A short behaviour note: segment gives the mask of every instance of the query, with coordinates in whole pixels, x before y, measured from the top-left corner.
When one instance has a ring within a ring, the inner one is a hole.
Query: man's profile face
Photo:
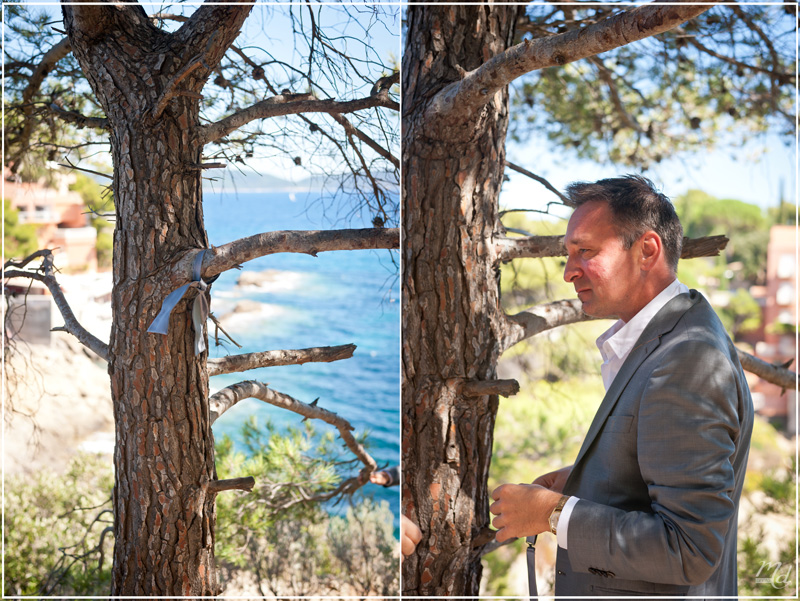
[[[569,220],[565,240],[568,258],[564,272],[564,280],[573,284],[585,314],[595,317],[616,317],[628,322],[640,308],[637,303],[637,289],[640,283],[641,273],[637,259],[639,242],[626,250],[613,222],[611,210],[605,202],[589,202],[578,207]]]

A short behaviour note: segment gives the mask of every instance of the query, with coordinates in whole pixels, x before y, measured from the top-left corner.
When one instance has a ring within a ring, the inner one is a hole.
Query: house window
[[[777,277],[781,279],[787,279],[793,277],[795,273],[795,256],[792,254],[785,253],[780,256],[777,267]]]
[[[787,306],[792,304],[794,297],[794,289],[791,283],[785,282],[779,286],[776,295],[776,301],[777,305],[782,306]]]

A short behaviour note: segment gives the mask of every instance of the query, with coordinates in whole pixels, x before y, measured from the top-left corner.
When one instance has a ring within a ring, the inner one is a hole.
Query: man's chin
[[[594,313],[595,309],[593,308],[591,303],[587,301],[581,301],[581,306],[583,311],[587,316],[592,317],[598,317]]]
[[[615,318],[615,316],[611,315],[599,308],[594,306],[591,302],[587,301],[582,303],[582,309],[584,313],[588,316],[596,319],[611,318]]]

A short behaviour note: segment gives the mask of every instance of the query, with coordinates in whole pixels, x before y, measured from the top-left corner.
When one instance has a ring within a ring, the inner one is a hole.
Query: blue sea
[[[358,346],[352,358],[340,361],[267,368],[212,377],[210,384],[212,392],[247,378],[269,383],[270,387],[307,403],[319,397],[319,405],[344,417],[355,427],[355,435],[368,432],[367,449],[380,466],[398,464],[400,436],[400,304],[396,250],[323,251],[317,256],[289,253],[269,255],[244,264],[243,271],[276,270],[266,286],[237,286],[241,271],[233,270],[222,274],[211,288],[211,311],[220,318],[243,300],[262,302],[262,311],[238,313],[223,321],[223,326],[243,348],[214,346],[211,324],[209,328],[210,357],[258,351],[353,344]],[[211,244],[218,246],[243,237],[267,231],[333,229],[323,216],[322,206],[305,192],[226,193],[204,193],[204,220]],[[230,409],[212,427],[218,440],[225,433],[236,442],[243,421],[253,414],[261,424],[268,420],[277,426],[300,425],[302,417],[251,398]],[[360,490],[378,500],[387,500],[395,517],[395,535],[400,514],[398,486],[389,488],[368,484]],[[356,211],[342,227],[352,228],[371,227],[367,218],[359,219]],[[319,420],[314,424],[318,431],[337,430]]]

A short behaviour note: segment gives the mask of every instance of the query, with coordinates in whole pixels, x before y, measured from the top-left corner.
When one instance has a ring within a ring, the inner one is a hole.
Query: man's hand
[[[416,524],[404,515],[401,515],[401,545],[402,555],[405,556],[411,555],[422,538],[422,533]]]
[[[533,483],[549,489],[555,492],[562,493],[567,480],[572,470],[572,466],[568,466],[552,472],[542,475],[535,479]]]
[[[505,484],[500,486],[492,492],[492,497],[495,501],[490,507],[490,512],[498,516],[493,519],[492,524],[497,530],[496,541],[501,542],[513,538],[532,536],[550,530],[548,520],[562,495],[537,484]]]
[[[385,486],[385,485],[389,484],[392,480],[387,472],[383,471],[376,471],[371,473],[369,479],[371,483]]]

